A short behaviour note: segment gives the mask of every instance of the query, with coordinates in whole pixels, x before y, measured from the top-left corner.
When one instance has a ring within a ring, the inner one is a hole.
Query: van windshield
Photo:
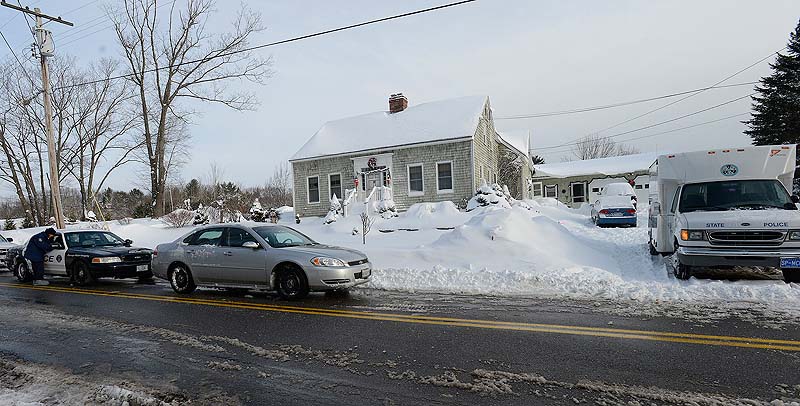
[[[798,210],[789,195],[781,183],[776,180],[743,180],[739,181],[724,181],[689,184],[683,187],[680,199],[679,211],[683,213],[695,211],[759,210],[772,209]]]

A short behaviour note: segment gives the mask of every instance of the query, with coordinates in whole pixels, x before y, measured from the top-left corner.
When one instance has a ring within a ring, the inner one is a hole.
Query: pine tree
[[[16,229],[16,225],[14,220],[10,218],[8,218],[7,220],[6,218],[3,228],[3,230],[14,230]]]
[[[761,79],[760,84],[756,86],[757,95],[753,96],[752,119],[744,122],[750,128],[744,132],[751,137],[754,145],[791,144],[800,143],[800,22],[791,35],[785,54],[779,54],[775,62],[769,66],[774,70],[771,75]]]

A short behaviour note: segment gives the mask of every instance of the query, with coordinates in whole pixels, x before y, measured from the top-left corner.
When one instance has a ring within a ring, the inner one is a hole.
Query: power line
[[[464,0],[414,11],[390,16],[349,25],[286,39],[233,51],[219,54],[204,58],[181,62],[177,64],[148,69],[138,72],[114,76],[104,79],[72,84],[55,88],[56,90],[61,89],[94,84],[107,81],[127,78],[137,74],[151,73],[161,70],[170,69],[180,66],[229,56],[237,54],[294,42],[370,25],[425,13],[453,7],[477,1],[478,0]]]
[[[106,23],[105,16],[100,16],[100,17],[90,20],[86,23],[92,22],[90,21],[101,20],[93,24],[88,25],[81,29],[76,31],[72,31],[65,35],[58,38],[61,40],[69,38],[93,28],[97,27]],[[73,38],[68,41],[61,44],[61,47],[65,47],[76,42],[88,37],[104,31],[114,27],[114,23],[109,25],[106,25],[96,30],[80,36],[76,38]],[[156,10],[172,4],[173,3],[165,3],[161,5],[156,7]]]
[[[755,95],[755,92],[728,101],[687,114],[674,118],[657,123],[645,126],[608,136],[602,138],[609,139],[636,132],[648,129],[670,123],[721,107]],[[539,148],[536,150],[541,150],[554,149],[566,146],[577,145],[581,140],[576,140],[571,142],[545,147]]]
[[[702,93],[709,89],[721,84],[747,70],[757,65],[786,49],[788,47],[784,47],[776,51],[743,68],[715,83],[705,90],[700,90],[695,93],[687,95],[687,96],[641,114],[613,125],[592,133],[590,134],[599,134],[606,131],[628,123],[678,103]]]
[[[627,142],[634,141],[642,139],[650,138],[662,135],[702,126],[719,122],[742,116],[752,114],[749,112],[745,112],[724,117],[717,119],[699,123],[692,125],[646,135],[619,140],[619,142]],[[556,153],[567,152],[571,151],[571,147],[570,149],[557,150],[553,151],[548,151],[549,154]],[[533,152],[537,149],[532,149]]]
[[[37,88],[36,84],[30,76],[27,70],[20,60],[2,32],[3,31],[0,31],[0,35],[17,62],[21,68],[26,77],[30,80],[34,87],[35,88]]]
[[[535,118],[573,114],[601,110],[626,106],[674,97],[701,91],[742,86],[753,85],[760,82],[746,82],[726,85],[706,87],[676,93],[624,102],[588,107],[548,112],[544,112],[500,117],[495,117],[494,120],[509,120]]]

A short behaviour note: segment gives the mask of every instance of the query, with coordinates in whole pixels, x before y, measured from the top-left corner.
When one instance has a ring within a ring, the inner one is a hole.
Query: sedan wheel
[[[72,275],[72,280],[76,285],[81,286],[86,286],[91,284],[94,282],[94,278],[89,270],[87,265],[82,262],[78,262],[73,266]]]
[[[28,266],[26,261],[21,261],[23,262],[18,263],[14,269],[14,273],[18,280],[19,281],[25,283],[32,281],[33,276]]]
[[[278,275],[278,281],[277,292],[282,298],[290,300],[293,299],[299,299],[307,296],[309,290],[305,275],[299,270],[293,267],[286,267]]]
[[[174,266],[169,275],[170,284],[175,292],[181,294],[187,294],[192,292],[196,289],[196,285],[193,280],[190,270],[181,264]]]

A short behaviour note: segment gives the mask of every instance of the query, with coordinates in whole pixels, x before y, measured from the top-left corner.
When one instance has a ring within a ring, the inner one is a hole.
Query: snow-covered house
[[[498,181],[498,159],[502,148],[514,148],[518,142],[504,141],[495,131],[489,99],[485,96],[464,97],[409,106],[407,98],[400,93],[389,97],[389,110],[375,112],[325,123],[291,159],[294,181],[294,205],[296,212],[302,216],[321,216],[327,214],[332,194],[346,201],[350,189],[356,202],[365,203],[387,190],[392,194],[397,210],[403,211],[414,203],[450,201],[463,206],[485,179],[489,183]]]
[[[578,207],[584,203],[591,203],[597,200],[601,188],[609,183],[620,182],[630,182],[634,189],[640,202],[647,202],[649,193],[649,167],[656,159],[658,154],[652,153],[644,153],[623,156],[577,161],[572,161],[549,164],[533,165],[533,171],[531,193],[534,197],[550,197],[555,198],[571,207]]]

